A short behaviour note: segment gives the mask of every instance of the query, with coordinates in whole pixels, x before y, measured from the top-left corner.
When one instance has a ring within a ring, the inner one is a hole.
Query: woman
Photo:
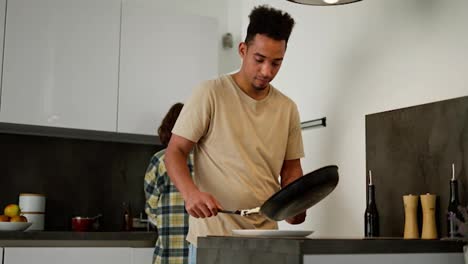
[[[153,263],[158,264],[184,264],[188,263],[188,244],[186,237],[188,230],[188,215],[185,209],[183,198],[170,180],[164,164],[165,148],[155,154],[151,159],[145,175],[144,183],[144,187],[146,199],[145,210],[151,222],[155,224],[158,230],[158,236],[155,247]],[[164,118],[158,130],[161,143],[166,147],[172,135],[171,131],[183,107],[183,103],[178,103],[172,106]],[[193,158],[191,154],[187,160],[190,171],[193,177]]]

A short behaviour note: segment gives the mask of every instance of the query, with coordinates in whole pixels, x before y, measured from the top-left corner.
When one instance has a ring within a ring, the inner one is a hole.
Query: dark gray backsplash
[[[128,200],[131,204],[133,213],[136,217],[143,211],[144,205],[143,179],[149,160],[154,153],[162,148],[161,146],[140,144],[111,142],[39,136],[0,133],[0,209],[10,203],[18,203],[18,193],[41,193],[46,195],[45,230],[70,230],[71,216],[92,216],[102,213],[102,231],[117,231],[121,229],[122,215],[122,203]]]
[[[368,115],[366,117],[366,146],[367,170],[372,170],[373,178],[376,188],[376,199],[380,217],[381,236],[402,237],[404,228],[404,210],[402,196],[408,194],[422,194],[429,193],[437,195],[436,219],[438,226],[439,238],[447,235],[446,215],[449,199],[449,184],[451,176],[451,164],[456,163],[456,176],[459,182],[459,193],[462,205],[466,203],[468,176],[468,96],[454,99],[386,112]],[[422,220],[419,214],[420,229]]]

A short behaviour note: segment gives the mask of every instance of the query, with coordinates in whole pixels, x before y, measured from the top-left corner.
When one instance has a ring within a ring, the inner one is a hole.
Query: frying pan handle
[[[235,214],[243,216],[246,216],[254,214],[259,214],[260,212],[260,207],[255,207],[257,208],[250,209],[238,210],[234,211],[224,210],[218,210],[218,212],[222,213]]]
[[[234,214],[241,215],[241,211],[239,210],[234,211],[226,210],[218,210],[219,213]]]

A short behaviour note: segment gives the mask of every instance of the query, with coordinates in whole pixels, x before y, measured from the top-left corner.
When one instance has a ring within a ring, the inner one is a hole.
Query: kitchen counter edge
[[[306,238],[273,238],[251,237],[214,237],[198,237],[198,249],[214,249],[218,250],[225,249],[253,250],[258,251],[305,255],[320,254],[383,254],[428,253],[463,253],[463,248],[467,241],[460,240],[407,240],[395,238],[364,239],[360,238],[352,239],[332,239],[328,238],[324,239],[316,238],[312,239]]]
[[[131,247],[135,248],[154,247],[157,236],[157,233],[153,232],[65,232],[55,231],[51,232],[45,231],[32,231],[30,232],[0,232],[0,247]]]

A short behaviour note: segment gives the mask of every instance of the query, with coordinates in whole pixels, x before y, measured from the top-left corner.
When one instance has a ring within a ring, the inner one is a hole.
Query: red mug
[[[97,220],[101,215],[97,215],[99,216],[91,217],[73,217],[72,220],[72,230],[74,231],[83,232],[94,231],[96,228],[94,224],[95,224]]]

